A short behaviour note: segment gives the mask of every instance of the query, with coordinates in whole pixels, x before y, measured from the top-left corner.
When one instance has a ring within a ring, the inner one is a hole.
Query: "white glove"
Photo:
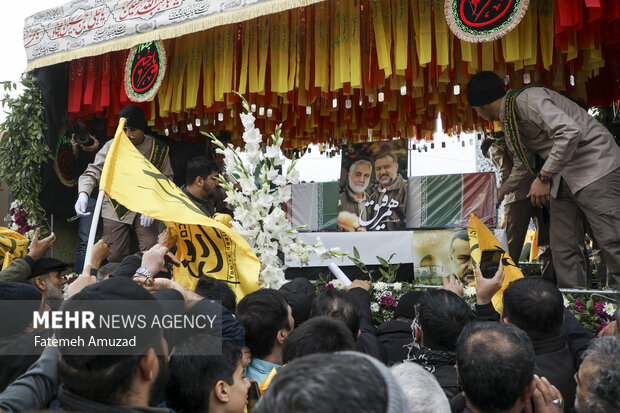
[[[144,215],[141,215],[140,220],[140,222],[141,226],[146,227],[148,227],[152,225],[154,221],[154,219]]]
[[[74,206],[75,211],[78,216],[83,217],[91,214],[89,213],[91,212],[86,212],[88,206],[88,202],[89,196],[84,192],[80,192],[78,198],[78,199]]]

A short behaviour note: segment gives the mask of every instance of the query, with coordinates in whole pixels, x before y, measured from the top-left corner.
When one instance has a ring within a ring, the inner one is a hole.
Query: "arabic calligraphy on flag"
[[[209,276],[227,281],[239,299],[258,289],[258,276],[260,269],[260,264],[251,247],[239,234],[223,224],[204,215],[180,189],[157,170],[147,159],[142,156],[129,140],[123,131],[125,120],[121,118],[114,140],[106,158],[100,181],[100,188],[107,194],[131,210],[162,221],[178,235],[176,256],[183,265],[179,268],[175,267],[174,280],[188,288],[193,289],[201,276]]]

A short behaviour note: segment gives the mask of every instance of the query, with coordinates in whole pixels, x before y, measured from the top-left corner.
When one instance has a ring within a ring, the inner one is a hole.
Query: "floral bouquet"
[[[579,296],[579,299],[576,295],[570,294],[566,294],[564,300],[564,305],[581,323],[585,327],[597,334],[614,319],[614,315],[617,307],[613,303],[606,301],[595,301],[593,297]]]
[[[371,304],[371,311],[374,323],[377,325],[387,321],[391,321],[394,317],[394,311],[398,302],[402,296],[408,292],[416,290],[415,285],[406,282],[404,283],[399,282],[389,283],[378,281],[371,284],[369,292]],[[337,279],[326,281],[324,277],[320,277],[318,291],[333,288],[344,289],[343,284]]]
[[[23,206],[22,202],[18,200],[14,200],[10,206],[9,213],[5,219],[8,228],[31,239],[34,235],[36,224],[27,218],[27,213]]]
[[[241,149],[223,145],[213,134],[207,134],[218,148],[216,152],[224,154],[225,171],[237,180],[238,186],[226,180],[221,174],[218,178],[221,186],[227,190],[226,202],[234,206],[234,220],[231,228],[238,232],[253,248],[261,264],[259,283],[261,287],[278,288],[285,283],[284,271],[287,267],[286,260],[295,261],[301,266],[307,265],[311,253],[316,254],[321,260],[336,256],[344,256],[335,249],[326,249],[318,237],[316,244],[305,244],[298,236],[298,227],[292,227],[282,207],[292,197],[290,184],[298,182],[299,175],[295,168],[296,160],[292,161],[290,166],[285,167],[286,159],[281,150],[281,125],[277,126],[273,135],[264,143],[260,132],[254,125],[255,119],[246,100],[240,95],[246,113],[239,114],[244,127],[243,140],[245,144],[245,162],[241,156]]]

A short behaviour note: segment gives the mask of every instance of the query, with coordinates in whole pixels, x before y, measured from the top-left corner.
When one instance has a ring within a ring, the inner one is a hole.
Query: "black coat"
[[[419,364],[434,375],[447,398],[451,400],[455,395],[461,391],[455,367],[456,363],[456,357],[455,353],[449,351],[435,350],[424,347],[414,348],[410,352],[408,360]]]
[[[18,377],[27,370],[32,364],[38,360],[45,347],[34,345],[34,335],[41,336],[43,340],[51,337],[53,332],[48,330],[30,332],[22,335],[12,340],[0,340],[0,393]]]
[[[539,376],[544,377],[559,390],[564,399],[566,413],[574,412],[574,404],[576,388],[576,383],[574,378],[575,370],[573,358],[567,344],[561,335],[551,337],[532,340],[535,354],[536,372]]]
[[[411,326],[410,322],[400,321],[389,321],[380,325],[377,330],[377,337],[378,339],[385,349],[387,354],[387,365],[390,366],[403,361],[407,359],[409,348],[413,340]]]
[[[377,333],[376,329],[372,323],[372,314],[370,308],[370,298],[368,292],[362,288],[352,288],[349,293],[357,303],[361,311],[361,319],[360,326],[361,334],[355,344],[355,350],[359,351],[374,357],[384,363],[387,362],[386,351],[382,344],[379,341],[376,335]]]

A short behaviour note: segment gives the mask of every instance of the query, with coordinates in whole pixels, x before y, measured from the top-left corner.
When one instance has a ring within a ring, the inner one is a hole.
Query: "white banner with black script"
[[[23,39],[28,61],[28,70],[82,57],[98,55],[112,51],[126,49],[149,41],[176,37],[223,25],[230,24],[319,2],[324,0],[298,0],[292,1],[270,0],[76,0],[63,5],[34,14],[25,20]]]

